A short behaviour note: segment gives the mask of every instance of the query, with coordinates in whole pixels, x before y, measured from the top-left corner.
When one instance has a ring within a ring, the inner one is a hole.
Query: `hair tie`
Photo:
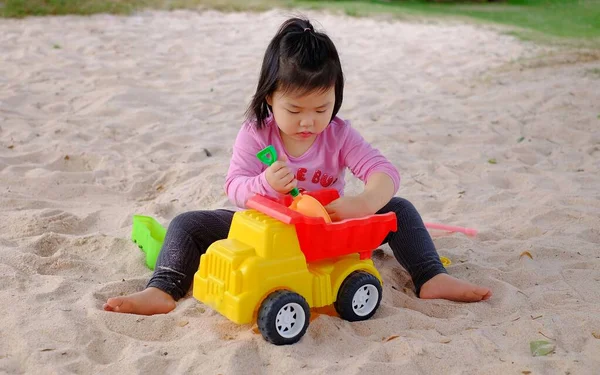
[[[310,27],[306,27],[308,28],[304,28],[304,32],[305,32],[309,31],[310,33],[311,29]]]

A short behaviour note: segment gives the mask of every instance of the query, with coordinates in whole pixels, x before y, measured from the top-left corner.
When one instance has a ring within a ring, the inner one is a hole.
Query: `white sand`
[[[600,81],[598,56],[542,49],[489,29],[465,25],[403,23],[314,14],[338,45],[348,81],[342,114],[399,167],[403,177],[400,195],[412,200],[427,221],[475,227],[481,232],[474,240],[459,234],[434,237],[440,253],[453,259],[449,274],[494,288],[489,302],[471,304],[418,300],[412,291],[409,278],[387,250],[375,260],[385,279],[384,298],[379,312],[369,321],[354,324],[323,315],[314,320],[302,342],[290,347],[272,347],[248,326],[237,326],[189,297],[168,315],[144,317],[103,312],[100,307],[107,297],[140,290],[150,276],[141,252],[128,240],[133,213],[152,215],[166,224],[177,214],[191,209],[213,209],[228,205],[222,187],[232,145],[246,105],[254,90],[264,48],[286,14],[151,12],[129,17],[98,16],[0,20],[0,373],[124,373],[278,374],[293,371],[320,374],[524,374],[598,374],[600,358],[600,315]],[[556,343],[556,352],[546,357],[531,357],[528,343],[548,336]],[[359,192],[360,185],[351,179],[348,192]],[[534,259],[518,256],[528,250]],[[534,57],[551,51],[550,58]]]

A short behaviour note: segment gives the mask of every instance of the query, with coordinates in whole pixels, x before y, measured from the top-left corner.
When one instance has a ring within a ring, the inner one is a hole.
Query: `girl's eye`
[[[286,110],[290,113],[293,114],[297,114],[300,112],[295,112],[290,110]]]
[[[318,110],[317,113],[321,114],[326,112],[328,110]]]

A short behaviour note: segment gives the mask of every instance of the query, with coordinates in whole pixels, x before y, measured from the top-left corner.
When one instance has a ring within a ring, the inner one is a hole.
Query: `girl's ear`
[[[272,95],[267,95],[265,99],[268,105],[272,107]]]

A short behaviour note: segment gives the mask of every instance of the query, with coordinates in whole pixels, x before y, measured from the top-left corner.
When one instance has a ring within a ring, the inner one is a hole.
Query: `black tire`
[[[308,327],[310,320],[310,310],[307,302],[302,296],[296,293],[285,290],[280,290],[272,293],[264,300],[260,307],[258,314],[257,324],[260,331],[265,340],[276,345],[286,345],[293,344],[299,341],[305,333]],[[294,321],[284,321],[285,318],[291,319]]]
[[[350,274],[343,282],[339,290],[336,302],[335,301],[334,306],[340,317],[348,321],[359,321],[366,320],[373,316],[379,306],[382,296],[382,289],[380,281],[373,275],[367,272],[361,271],[357,271]]]

